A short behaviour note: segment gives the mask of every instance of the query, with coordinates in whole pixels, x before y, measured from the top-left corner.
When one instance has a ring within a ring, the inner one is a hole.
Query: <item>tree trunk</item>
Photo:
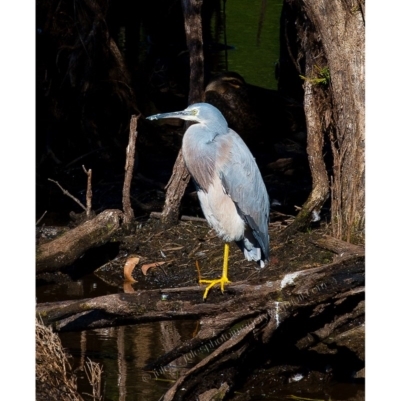
[[[363,242],[365,219],[364,215],[365,199],[365,186],[364,182],[365,164],[364,158],[365,106],[364,92],[365,84],[364,61],[364,45],[365,29],[363,0],[357,3],[346,0],[322,0],[317,3],[310,0],[287,1],[284,5],[282,36],[287,39],[287,55],[296,67],[297,72],[304,80],[304,98],[308,135],[308,152],[313,181],[313,190],[288,233],[295,229],[306,226],[316,215],[328,196],[327,169],[330,173],[330,166],[325,167],[323,144],[324,140],[329,142],[332,150],[331,199],[331,216],[333,237],[350,242]]]
[[[182,0],[182,7],[184,15],[186,38],[190,59],[190,87],[189,91],[188,104],[200,102],[204,99],[204,66],[203,43],[202,30],[201,9],[203,0]],[[168,225],[178,222],[180,203],[190,178],[189,172],[187,170],[183,158],[181,150],[180,150],[173,169],[173,173],[170,180],[167,185],[166,198],[161,218],[162,223]],[[185,129],[189,126],[186,122]]]
[[[332,97],[333,107],[332,111],[335,129],[331,130],[330,137],[333,155],[333,172],[331,192],[332,202],[331,211],[333,235],[337,238],[353,242],[357,242],[364,237],[365,213],[365,185],[364,181],[365,167],[365,150],[364,146],[365,136],[365,81],[364,60],[365,26],[363,13],[364,1],[357,3],[347,0],[322,0],[317,7],[315,2],[308,0],[304,0],[307,14],[315,26],[316,32],[320,35],[323,48],[326,57],[331,79],[330,89]]]

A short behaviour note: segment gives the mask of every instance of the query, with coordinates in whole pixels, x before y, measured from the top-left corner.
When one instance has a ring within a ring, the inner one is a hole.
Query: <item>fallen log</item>
[[[110,237],[120,228],[123,214],[120,210],[111,209],[104,211],[92,219],[87,221],[82,224],[51,241],[38,246],[36,254],[36,269],[37,273],[56,271],[63,267],[71,264],[81,256],[88,249],[102,245],[109,241]]]
[[[195,319],[208,317],[213,321],[227,321],[222,327],[230,325],[239,319],[248,318],[273,309],[284,309],[308,305],[316,305],[341,294],[346,295],[349,291],[355,293],[364,286],[364,257],[345,258],[333,263],[288,274],[276,281],[268,281],[261,285],[252,285],[240,282],[229,285],[223,295],[214,290],[212,298],[214,302],[202,302],[203,287],[189,287],[140,291],[130,294],[121,293],[74,301],[38,304],[37,312],[46,324],[52,324],[57,331],[72,331],[113,326],[117,324],[135,324],[144,322],[177,319]]]
[[[224,395],[233,390],[237,376],[241,370],[241,361],[245,361],[260,347],[271,346],[270,355],[279,354],[279,347],[293,347],[301,353],[319,345],[323,340],[332,341],[332,336],[363,324],[364,314],[364,257],[352,256],[329,264],[284,275],[280,279],[259,285],[252,285],[242,282],[229,285],[224,296],[217,291],[211,292],[207,303],[202,302],[203,287],[189,287],[135,292],[130,294],[114,294],[85,300],[41,304],[37,305],[37,313],[46,325],[50,325],[57,331],[84,330],[118,325],[179,319],[200,319],[200,330],[194,338],[176,347],[144,368],[157,373],[158,369],[183,356],[188,363],[200,352],[212,352],[181,376],[164,396],[164,400],[193,399],[197,398],[206,400],[210,394]]]

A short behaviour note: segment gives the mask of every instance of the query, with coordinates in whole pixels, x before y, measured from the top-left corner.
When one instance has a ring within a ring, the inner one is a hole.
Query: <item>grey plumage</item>
[[[239,135],[228,127],[227,122],[218,109],[208,103],[197,103],[180,112],[157,114],[147,119],[178,118],[198,122],[189,127],[185,133],[182,145],[183,156],[187,167],[196,184],[200,203],[204,214],[208,222],[226,242],[235,241],[243,252],[247,260],[255,260],[262,268],[269,258],[269,237],[268,232],[269,210],[269,200],[266,188],[257,165],[250,151]]]

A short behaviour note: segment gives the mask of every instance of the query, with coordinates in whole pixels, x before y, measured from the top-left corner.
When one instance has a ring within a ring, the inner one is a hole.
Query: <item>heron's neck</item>
[[[226,121],[224,120],[225,121],[218,120],[214,121],[210,120],[212,121],[207,121],[203,123],[199,123],[203,126],[206,127],[207,131],[211,134],[209,135],[213,137],[217,134],[219,135],[228,133],[229,129]]]

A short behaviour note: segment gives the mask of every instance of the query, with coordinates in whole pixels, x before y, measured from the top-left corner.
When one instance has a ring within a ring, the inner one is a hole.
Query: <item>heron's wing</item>
[[[259,243],[265,255],[268,260],[269,240],[268,232],[269,210],[269,200],[266,188],[259,170],[254,158],[246,145],[237,133],[230,129],[229,134],[218,136],[218,146],[216,162],[216,168],[226,193],[229,195],[236,205],[239,212],[251,229],[254,236]]]

